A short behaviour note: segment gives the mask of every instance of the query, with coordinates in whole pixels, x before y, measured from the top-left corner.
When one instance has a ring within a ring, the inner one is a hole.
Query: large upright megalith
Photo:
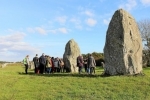
[[[139,33],[138,27],[135,20],[134,19],[129,13],[122,9],[118,9],[114,14],[109,24],[109,25],[106,36],[106,40],[104,50],[105,69],[105,74],[114,75],[122,74],[123,75],[128,74],[132,75],[141,73],[142,69],[142,44],[141,37]]]
[[[77,59],[76,61],[77,58],[80,54],[80,48],[79,48],[77,43],[72,39],[71,40],[70,39],[66,45],[65,50],[63,57],[64,62],[66,70],[68,71],[66,72],[74,72],[72,73],[77,72],[78,72],[77,61],[76,63]]]

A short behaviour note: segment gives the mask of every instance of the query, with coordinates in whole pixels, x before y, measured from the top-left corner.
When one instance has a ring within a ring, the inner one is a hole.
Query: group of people
[[[90,54],[88,54],[88,57],[84,59],[83,59],[82,55],[78,56],[77,59],[77,66],[79,67],[78,71],[80,75],[82,72],[83,67],[84,68],[86,73],[91,74],[95,73],[93,74],[95,74],[96,63],[94,57]]]
[[[58,58],[57,56],[57,58],[51,57],[49,55],[45,55],[44,52],[39,58],[37,53],[36,55],[33,59],[34,64],[35,68],[34,69],[34,73],[40,74],[38,73],[43,74],[48,73],[48,74],[56,72],[64,72],[64,64],[63,60]],[[28,74],[29,60],[29,55],[27,55],[23,60],[23,62],[25,66],[25,73]]]
[[[57,58],[59,57],[53,58],[55,57],[50,57],[49,55],[45,55],[44,52],[39,58],[37,53],[36,55],[33,59],[34,64],[35,68],[34,69],[34,73],[35,73],[39,74],[37,73],[43,74],[48,73],[48,74],[56,72],[64,72],[65,69],[63,59]],[[95,74],[96,63],[94,57],[90,54],[87,55],[89,56],[83,59],[83,57],[84,56],[80,55],[77,57],[77,65],[79,74],[81,74],[83,72],[83,68],[84,68],[86,73],[91,74],[95,73],[93,74]],[[29,55],[27,55],[23,60],[23,62],[25,66],[25,71],[26,75],[28,73],[29,59]]]

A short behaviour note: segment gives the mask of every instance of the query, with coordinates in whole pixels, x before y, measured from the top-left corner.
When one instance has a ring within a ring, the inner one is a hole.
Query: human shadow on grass
[[[100,74],[90,74],[84,73],[80,74],[76,73],[56,73],[46,74],[48,73],[44,74],[36,74],[32,72],[28,72],[28,74],[22,72],[18,72],[19,75],[28,75],[37,76],[50,77],[92,77],[90,78],[95,77],[105,77]]]
[[[29,74],[27,74],[23,72],[16,72],[20,75],[29,75],[38,76],[53,77],[66,77],[64,76],[69,77],[67,76],[72,77],[101,77],[105,78],[106,77],[121,76],[132,77],[145,76],[145,74],[143,73],[131,75],[127,74],[127,75],[120,74],[116,75],[110,75],[103,72],[105,71],[100,71],[100,70],[95,73],[97,74],[91,74],[93,75],[89,74],[85,73],[85,72],[81,74],[75,73],[65,73],[67,72],[63,73],[58,73],[44,74],[35,74],[33,69],[30,69],[28,73]]]
[[[48,73],[44,74],[36,74],[35,75],[34,70],[31,70],[27,73],[29,74],[27,74],[23,72],[16,72],[20,75],[29,75],[36,76],[51,77],[101,77],[106,78],[104,77],[108,77],[112,76],[110,77],[117,76],[121,76],[132,77],[145,76],[145,74],[143,73],[131,75],[125,75],[121,74],[117,75],[110,75],[103,72],[105,71],[97,71],[96,74],[91,74],[93,75],[89,74],[88,74],[84,72],[82,74],[74,73],[66,73],[68,72],[62,73],[57,73],[59,72],[55,73],[47,74]]]
[[[132,75],[121,75],[123,74],[117,75],[115,75],[111,76],[113,75],[104,74],[103,71],[100,71],[98,75],[98,73],[94,74],[90,75],[92,74],[82,73],[83,74],[74,73],[56,73],[46,74],[48,73],[44,74],[36,74],[33,72],[28,72],[28,74],[27,74],[23,72],[18,72],[19,75],[27,75],[36,76],[51,77],[88,77],[92,78],[99,77],[108,78],[106,77],[120,76],[120,77],[123,76],[124,78],[124,76],[128,77],[132,77],[145,76],[145,74],[144,73],[140,74]]]

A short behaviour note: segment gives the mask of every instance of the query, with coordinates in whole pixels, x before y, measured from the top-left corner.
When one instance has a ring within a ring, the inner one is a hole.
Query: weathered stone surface
[[[16,63],[3,63],[0,67],[1,68],[7,67],[7,65],[14,64]]]
[[[5,63],[1,65],[1,68],[7,67],[6,66],[10,63]]]
[[[109,26],[107,32],[105,45],[104,50],[105,68],[105,74],[113,75],[124,74],[122,75],[128,74],[132,75],[141,73],[142,69],[142,44],[141,37],[139,33],[138,27],[135,20],[134,19],[129,13],[122,9],[118,9],[114,14],[109,24]]]
[[[66,45],[64,55],[63,54],[64,65],[68,73],[69,72],[78,72],[77,62],[76,58],[77,60],[77,58],[80,54],[80,50],[77,43],[72,39],[71,40],[70,39]]]
[[[29,67],[30,69],[34,69],[35,67],[34,66],[34,62],[32,61],[30,61]]]

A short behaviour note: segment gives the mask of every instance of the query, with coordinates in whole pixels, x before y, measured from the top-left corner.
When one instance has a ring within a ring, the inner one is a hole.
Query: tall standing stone
[[[66,70],[68,71],[66,72],[78,72],[77,62],[76,58],[77,60],[77,58],[80,54],[80,49],[77,43],[72,39],[71,40],[70,39],[66,45],[65,50],[63,57],[64,62]]]
[[[135,20],[134,19],[129,13],[122,9],[118,9],[114,14],[109,24],[109,26],[107,32],[105,45],[104,50],[105,68],[105,74],[114,75],[123,74],[123,75],[127,74],[131,75],[138,74],[142,72],[142,45],[141,36],[140,36],[138,27]]]

